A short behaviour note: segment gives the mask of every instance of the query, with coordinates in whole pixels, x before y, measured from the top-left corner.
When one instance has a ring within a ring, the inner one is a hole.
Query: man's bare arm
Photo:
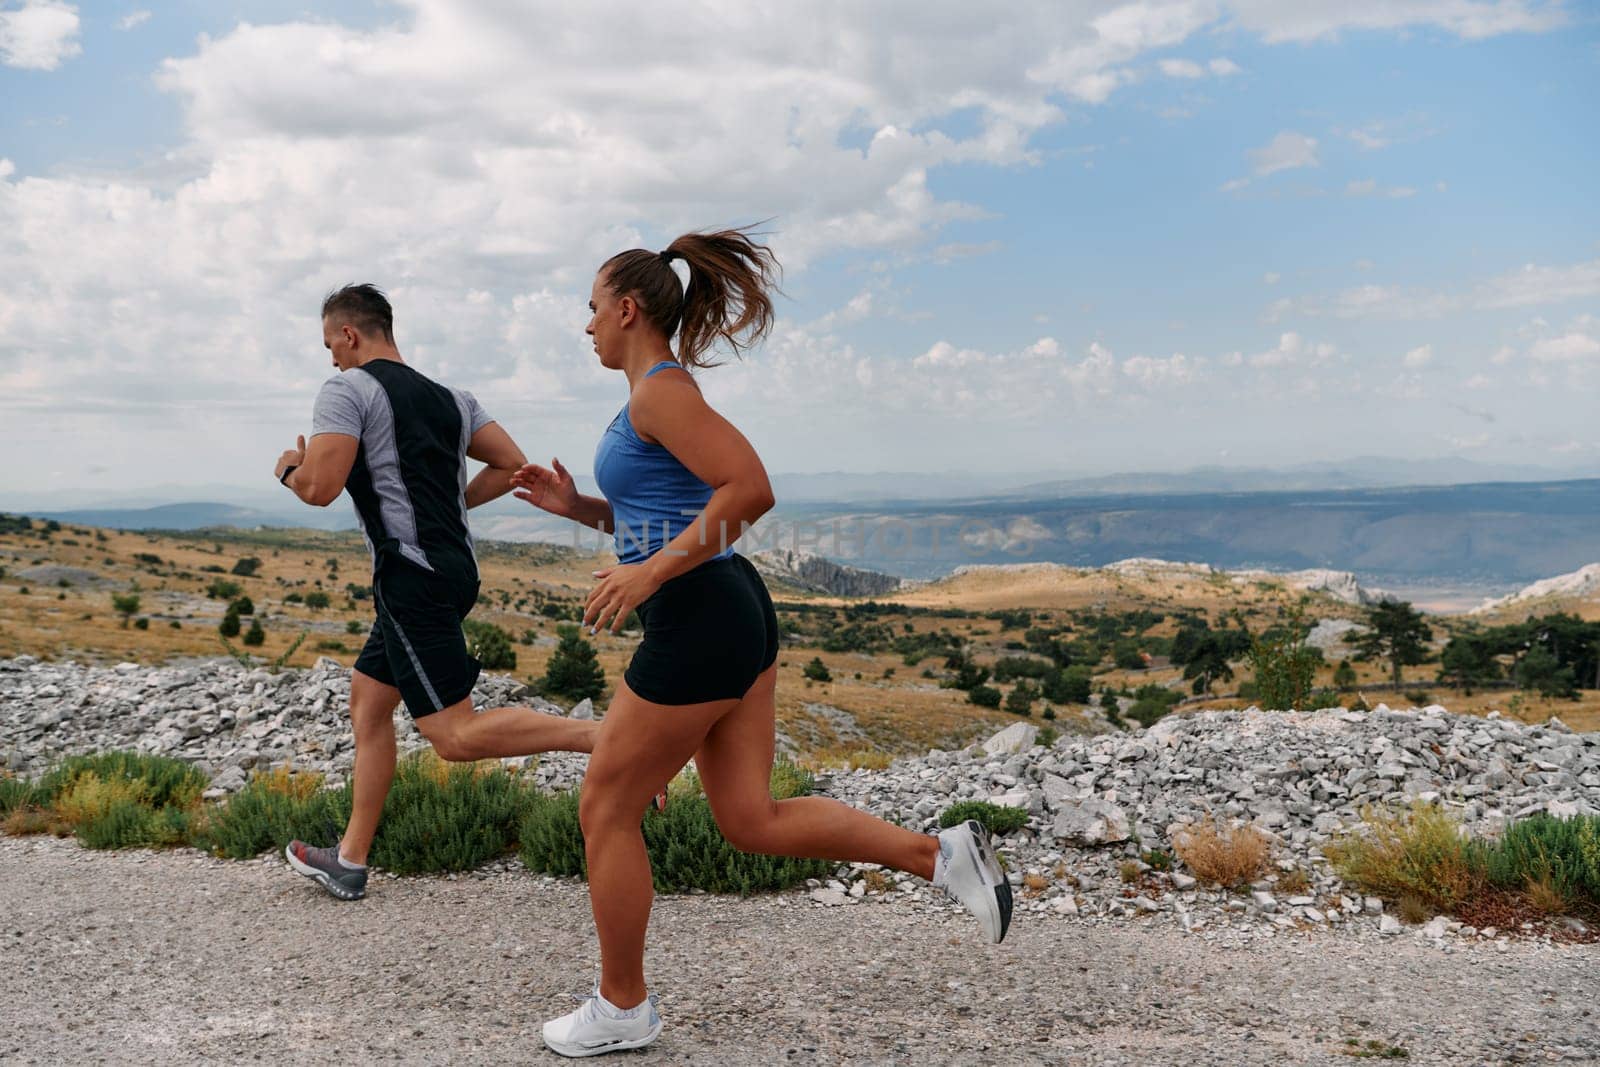
[[[469,442],[467,456],[487,464],[468,484],[465,494],[467,508],[473,508],[503,496],[512,488],[511,476],[526,463],[526,458],[509,434],[497,422],[491,422],[478,429]]]
[[[289,467],[295,468],[283,481],[303,502],[320,507],[329,505],[342,493],[359,449],[359,439],[349,435],[323,432],[312,437],[309,446],[301,436],[295,449],[286,451],[280,458],[277,470],[279,474]]]

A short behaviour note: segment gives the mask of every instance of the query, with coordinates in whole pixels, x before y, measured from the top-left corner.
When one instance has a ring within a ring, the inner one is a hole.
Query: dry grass
[[[1436,912],[1449,911],[1482,888],[1483,877],[1472,856],[1472,845],[1462,833],[1459,822],[1439,806],[1418,803],[1408,809],[1363,811],[1363,828],[1327,846],[1325,852],[1342,878],[1363,891],[1394,901],[1412,894]]]
[[[1186,867],[1201,881],[1227,888],[1233,888],[1256,880],[1263,874],[1270,852],[1270,842],[1258,829],[1249,825],[1222,827],[1214,820],[1184,827],[1172,836],[1173,850]]]
[[[817,770],[840,769],[855,770],[860,769],[883,770],[889,767],[895,758],[894,754],[881,750],[855,749],[842,749],[830,747],[813,751],[804,761],[807,766]]]
[[[1311,887],[1309,877],[1303,868],[1296,867],[1279,875],[1276,886],[1279,891],[1292,895],[1300,895],[1309,891]]]
[[[1575,901],[1573,897],[1559,886],[1550,877],[1530,878],[1523,895],[1530,906],[1546,916],[1563,915],[1572,912]]]
[[[0,826],[0,832],[12,836],[24,836],[48,833],[58,837],[70,836],[72,828],[61,820],[51,811],[19,808],[11,812]]]
[[[324,785],[324,775],[316,772],[298,772],[286,765],[267,771],[256,771],[252,776],[252,782],[269,793],[283,796],[301,802],[307,801],[321,791]]]
[[[1140,880],[1144,872],[1144,866],[1136,860],[1124,860],[1119,865],[1118,869],[1120,880],[1125,884],[1134,884]]]
[[[1397,905],[1398,916],[1401,921],[1409,925],[1419,925],[1427,922],[1434,916],[1435,910],[1421,897],[1413,893],[1405,893],[1400,898]]]
[[[1024,875],[1023,882],[1025,888],[1034,892],[1042,892],[1052,884],[1052,879],[1040,872],[1030,872]]]
[[[863,876],[863,880],[866,884],[867,891],[873,893],[886,893],[892,888],[892,881],[888,874],[882,870],[876,869],[868,869]]]

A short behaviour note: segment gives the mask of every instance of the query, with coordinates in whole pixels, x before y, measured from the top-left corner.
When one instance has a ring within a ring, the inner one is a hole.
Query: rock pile
[[[1205,923],[1195,910],[1207,904],[1225,922],[1232,912],[1282,925],[1327,924],[1382,912],[1380,901],[1363,899],[1341,884],[1321,853],[1324,844],[1361,821],[1363,809],[1418,800],[1443,802],[1474,832],[1493,833],[1508,820],[1545,812],[1561,817],[1600,813],[1600,734],[1577,734],[1557,720],[1530,726],[1497,717],[1458,716],[1437,705],[1403,711],[1380,706],[1369,714],[1333,708],[1314,712],[1211,711],[1169,716],[1143,732],[1060,739],[1051,747],[1036,746],[1034,726],[1016,722],[980,746],[896,762],[887,771],[841,774],[825,784],[830,794],[916,828],[933,828],[941,811],[958,800],[983,800],[1028,811],[1028,824],[1001,845],[1013,857],[1013,882],[1037,887],[1029,906],[1071,915],[1169,912],[1187,928]],[[1276,872],[1258,882],[1249,898],[1204,892],[1188,874],[1150,871],[1146,850],[1164,850],[1186,826],[1212,820],[1252,824],[1272,842]],[[1281,898],[1275,883],[1284,879],[1297,889]]]
[[[212,788],[228,793],[245,785],[250,771],[282,765],[325,773],[333,784],[341,783],[354,755],[348,712],[351,670],[324,657],[311,668],[271,671],[226,659],[152,668],[127,662],[108,667],[42,662],[24,656],[0,662],[0,769],[35,777],[67,755],[122,749],[172,756],[193,762],[213,776]],[[472,695],[476,707],[526,704],[553,715],[567,714],[558,706],[532,695],[526,686],[507,676],[483,674]],[[537,782],[554,789],[580,782],[587,757],[554,752],[538,758]],[[402,753],[427,746],[403,707],[394,714]]]
[[[1160,914],[1189,928],[1333,926],[1366,917],[1375,928],[1382,906],[1342,885],[1321,854],[1324,844],[1361,821],[1364,808],[1419,800],[1443,802],[1477,833],[1492,833],[1508,820],[1545,812],[1558,816],[1600,813],[1600,734],[1577,734],[1556,719],[1541,725],[1452,714],[1439,705],[1396,711],[1381,705],[1370,713],[1331,708],[1313,712],[1210,711],[1168,716],[1146,731],[1065,738],[1040,746],[1036,726],[1019,720],[980,745],[897,761],[885,770],[822,774],[819,791],[916,829],[934,829],[943,810],[959,800],[982,800],[1026,811],[1026,825],[1000,841],[1016,884],[1027,887],[1018,907],[1086,919]],[[22,657],[0,663],[0,759],[9,771],[36,776],[65,755],[121,748],[178,756],[203,766],[218,793],[240,788],[253,769],[289,763],[343,780],[353,755],[347,716],[349,670],[328,659],[307,670],[250,669],[228,660],[167,667],[53,665]],[[1211,819],[1257,826],[1273,844],[1272,868],[1246,896],[1204,890],[1183,870],[1151,870],[1184,826]],[[812,887],[818,903],[934,895],[915,879],[842,865],[831,883]],[[485,675],[473,697],[479,707],[521,702],[563,715],[510,678]],[[539,756],[535,781],[548,789],[578,784],[587,757],[558,753]],[[404,751],[425,745],[403,710],[396,713]]]

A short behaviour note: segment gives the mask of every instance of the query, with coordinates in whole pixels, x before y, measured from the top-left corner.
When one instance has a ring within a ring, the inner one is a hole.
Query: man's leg
[[[566,719],[527,707],[503,707],[474,712],[469,696],[438,712],[416,717],[416,726],[441,758],[450,761],[470,761],[482,759],[522,756],[549,751],[592,752],[599,728],[597,722]]]
[[[355,755],[352,779],[352,811],[339,847],[341,857],[350,863],[365,864],[395,772],[396,760],[396,738],[392,716],[400,701],[400,691],[357,670],[352,673],[350,707],[355,744]]]

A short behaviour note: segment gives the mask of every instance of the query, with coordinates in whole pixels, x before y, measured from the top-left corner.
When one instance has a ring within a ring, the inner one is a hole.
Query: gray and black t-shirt
[[[375,575],[400,560],[448,578],[476,582],[478,572],[466,515],[467,449],[472,435],[492,421],[471,394],[436,383],[400,361],[376,360],[328,379],[320,389],[314,408],[312,434],[335,433],[357,437],[360,446],[346,485],[373,558]]]

